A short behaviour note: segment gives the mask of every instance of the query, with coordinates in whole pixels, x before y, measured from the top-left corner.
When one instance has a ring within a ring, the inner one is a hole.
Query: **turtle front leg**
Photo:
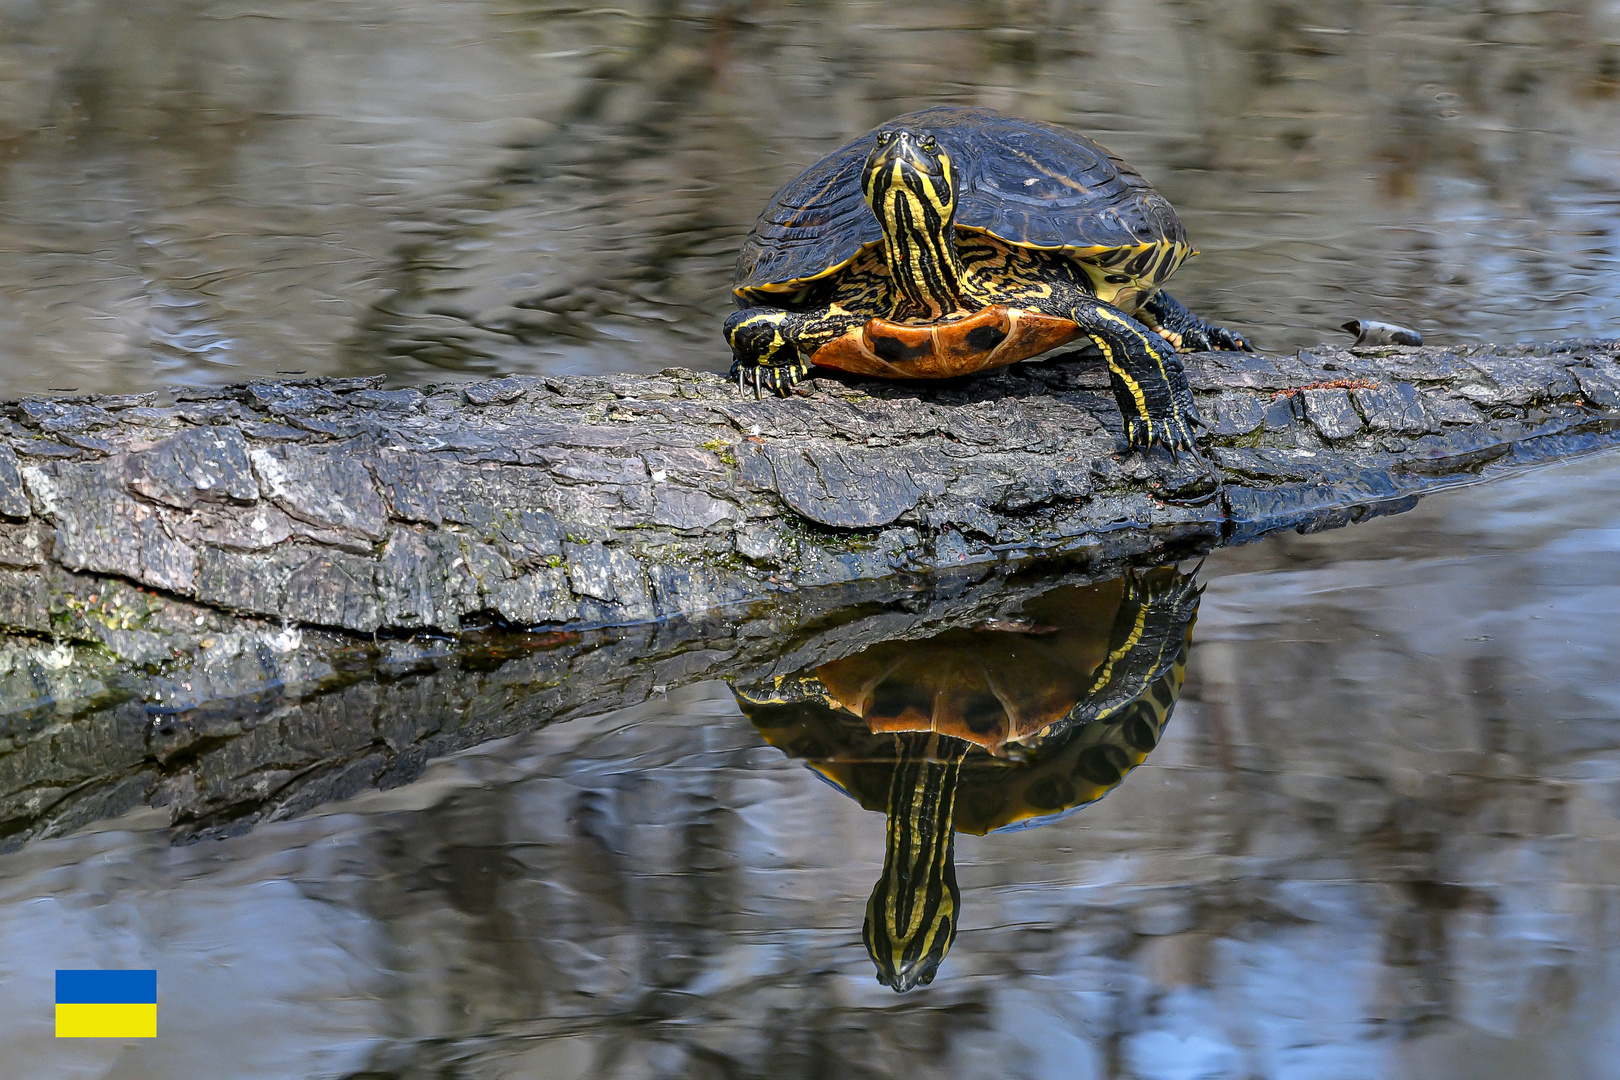
[[[754,307],[734,312],[724,324],[724,334],[733,351],[733,363],[729,373],[743,390],[752,385],[757,398],[767,389],[781,396],[787,396],[798,381],[808,375],[811,366],[808,357],[825,343],[864,323],[864,318],[825,310],[817,312],[793,312],[778,308]]]
[[[1113,306],[1089,297],[1070,297],[1061,313],[1072,319],[1103,354],[1109,369],[1112,389],[1122,413],[1129,447],[1146,451],[1156,444],[1164,446],[1174,455],[1179,449],[1194,453],[1194,426],[1202,426],[1179,357],[1164,338]]]
[[[1142,321],[1154,329],[1183,352],[1219,350],[1238,351],[1254,351],[1251,343],[1243,334],[1204,321],[1167,293],[1161,291],[1156,293],[1141,306],[1138,313],[1144,317]]]
[[[785,310],[761,307],[740,310],[730,315],[724,326],[724,333],[734,352],[730,375],[737,380],[739,389],[746,389],[751,380],[756,398],[767,388],[785,397],[799,378],[808,373],[809,364],[802,354],[793,334],[793,314]]]

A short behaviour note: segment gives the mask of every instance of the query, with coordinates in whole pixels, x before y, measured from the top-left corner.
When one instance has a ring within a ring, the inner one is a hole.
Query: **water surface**
[[[652,1077],[821,1076],[1598,1078],[1620,1075],[1620,845],[1620,685],[1611,627],[1620,596],[1620,457],[1605,455],[1433,496],[1409,513],[1326,534],[1280,536],[1210,557],[1183,689],[1161,740],[1108,796],[1041,827],[955,838],[962,927],[933,984],[900,996],[878,983],[860,936],[866,902],[883,865],[884,820],[766,741],[721,682],[673,690],[631,710],[553,725],[441,759],[420,780],[221,840],[176,847],[151,810],[0,857],[0,1050],[19,1075],[103,1077]],[[54,1043],[49,1032],[50,971],[101,965],[158,968],[161,1038],[146,1044]]]
[[[1607,334],[1617,299],[1615,218],[1620,197],[1620,14],[1595,0],[1548,6],[1294,0],[1211,2],[952,0],[911,9],[864,0],[807,3],[679,0],[590,7],[549,0],[146,0],[0,4],[0,396],[68,389],[114,392],[278,374],[388,374],[398,383],[515,371],[723,370],[730,362],[719,336],[737,244],[774,190],[807,164],[885,118],[934,103],[976,104],[1075,126],[1126,156],[1178,206],[1202,254],[1177,275],[1173,291],[1206,316],[1248,330],[1262,347],[1281,350],[1338,339],[1337,325],[1357,315],[1414,324],[1437,342]]]

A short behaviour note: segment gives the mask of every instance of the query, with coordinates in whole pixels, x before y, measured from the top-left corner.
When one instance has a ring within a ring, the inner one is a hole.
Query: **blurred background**
[[[737,244],[773,191],[808,163],[888,116],[938,102],[977,104],[1075,126],[1128,158],[1175,203],[1202,253],[1176,277],[1175,293],[1205,315],[1251,332],[1263,348],[1286,349],[1341,338],[1336,325],[1356,315],[1414,324],[1436,341],[1511,340],[1607,332],[1616,292],[1615,222],[1620,180],[1620,6],[1610,3],[1270,0],[956,0],[912,6],[854,0],[629,0],[603,7],[545,0],[0,0],[0,394],[123,391],[278,374],[388,374],[398,383],[519,371],[724,370],[730,358],[719,336]]]

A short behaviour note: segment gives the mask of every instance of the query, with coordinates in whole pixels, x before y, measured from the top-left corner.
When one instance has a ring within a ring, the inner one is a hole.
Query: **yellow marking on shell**
[[[808,287],[817,282],[825,280],[843,271],[863,255],[874,249],[881,249],[882,241],[876,240],[863,245],[848,257],[814,274],[793,279],[783,282],[734,287],[734,296],[747,301],[759,301],[788,298],[793,300],[805,292]]]
[[[1151,243],[1126,247],[1058,248],[1078,262],[1090,281],[1097,298],[1130,311],[1141,304],[1173,274],[1192,252],[1187,246],[1167,240],[1159,240]],[[1121,268],[1137,258],[1151,252],[1151,256],[1139,271],[1127,275]],[[1129,277],[1126,282],[1108,282],[1109,275]],[[1136,293],[1133,297],[1122,299],[1125,293]]]
[[[1077,260],[1114,266],[1122,264],[1149,247],[1164,247],[1177,253],[1166,269],[1166,277],[1191,257],[1199,254],[1198,250],[1184,243],[1162,238],[1140,244],[1122,246],[1097,244],[1090,245],[1057,244],[1045,245],[1003,237],[989,229],[959,223],[957,227],[962,231],[980,234],[1014,247],[1030,250],[1056,252]]]
[[[1157,686],[1151,687],[1147,695],[1149,705],[1155,716],[1160,736],[1168,721],[1169,715],[1179,698],[1180,691],[1185,678],[1187,662],[1183,651],[1158,682]],[[1157,690],[1161,687],[1167,691],[1169,699],[1168,704],[1158,701]],[[1191,632],[1190,626],[1187,635],[1190,640]]]
[[[958,233],[977,234],[1014,249],[1058,253],[1076,262],[1087,274],[1099,299],[1112,303],[1121,288],[1128,286],[1143,290],[1139,300],[1144,300],[1161,286],[1188,260],[1199,253],[1196,248],[1166,240],[1156,241],[1152,244],[1121,248],[1107,245],[1041,245],[1003,238],[987,229],[957,223]],[[848,257],[814,274],[784,282],[734,288],[734,294],[744,300],[796,299],[811,285],[840,273],[875,250],[881,253],[882,241],[876,240],[863,245]],[[1154,280],[1115,284],[1105,282],[1106,271],[1100,270],[1101,260],[1107,257],[1111,266],[1121,264],[1148,246],[1161,246],[1168,250],[1168,258],[1158,260]]]

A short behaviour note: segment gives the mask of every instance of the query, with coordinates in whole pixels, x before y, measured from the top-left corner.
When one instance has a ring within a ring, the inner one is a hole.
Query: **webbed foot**
[[[1181,352],[1224,350],[1229,351],[1254,351],[1252,344],[1246,336],[1231,329],[1204,321],[1167,293],[1159,292],[1148,299],[1139,313],[1147,323],[1155,328]]]
[[[1197,602],[1205,588],[1196,581],[1203,565],[1202,559],[1190,572],[1182,573],[1174,563],[1145,570],[1133,569],[1127,571],[1124,581],[1124,605],[1133,603],[1151,607],[1176,607]]]

